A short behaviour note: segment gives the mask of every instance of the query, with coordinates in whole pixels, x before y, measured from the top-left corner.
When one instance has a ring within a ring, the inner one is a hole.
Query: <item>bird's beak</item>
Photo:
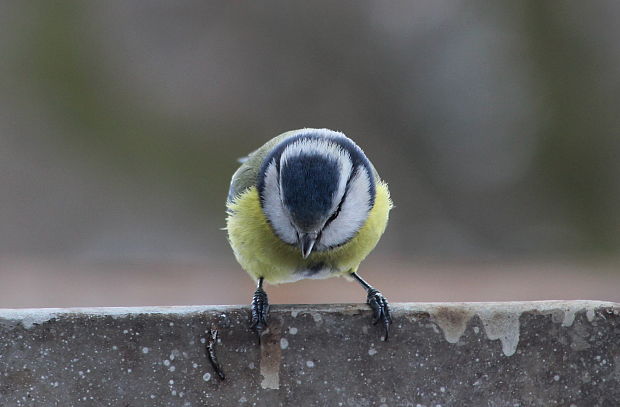
[[[299,237],[299,241],[302,254],[304,259],[308,257],[311,253],[317,239],[318,235],[317,233],[301,233]]]

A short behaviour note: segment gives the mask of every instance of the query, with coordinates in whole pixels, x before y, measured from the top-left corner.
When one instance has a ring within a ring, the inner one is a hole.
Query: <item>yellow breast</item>
[[[275,284],[294,281],[304,278],[326,278],[356,271],[362,260],[374,249],[385,229],[392,206],[387,185],[379,180],[377,184],[375,202],[365,223],[353,239],[339,247],[321,252],[314,252],[306,259],[302,258],[299,248],[286,244],[275,235],[261,208],[257,189],[253,187],[243,192],[227,205],[229,213],[227,220],[228,237],[236,257],[241,266],[255,279],[262,277],[271,284]]]

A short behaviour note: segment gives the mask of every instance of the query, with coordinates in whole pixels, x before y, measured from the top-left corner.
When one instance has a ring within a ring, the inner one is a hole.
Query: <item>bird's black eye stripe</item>
[[[346,183],[345,190],[336,210],[334,212],[326,222],[324,228],[337,218],[341,210],[349,189],[351,180],[352,180],[353,176],[353,175],[357,170],[353,171],[349,174],[349,175]]]
[[[325,226],[329,225],[330,223],[336,219],[339,214],[341,210],[342,205],[344,201],[344,195],[343,198],[340,202],[336,210],[330,217],[325,224]]]

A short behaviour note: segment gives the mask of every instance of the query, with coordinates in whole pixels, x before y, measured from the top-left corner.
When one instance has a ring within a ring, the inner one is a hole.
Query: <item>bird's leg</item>
[[[389,327],[392,322],[389,303],[382,293],[373,287],[360,277],[356,272],[352,272],[351,275],[354,279],[362,285],[367,292],[367,302],[368,304],[374,312],[374,325],[381,321],[385,331],[385,341],[389,340],[388,339]]]
[[[250,328],[257,332],[260,342],[260,334],[266,329],[269,309],[268,298],[266,292],[262,289],[264,277],[260,277],[258,280],[257,288],[253,296],[251,304],[252,324],[251,322]]]

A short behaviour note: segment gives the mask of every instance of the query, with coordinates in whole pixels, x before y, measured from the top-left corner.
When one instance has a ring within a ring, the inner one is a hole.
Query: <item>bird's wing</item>
[[[230,187],[227,199],[228,202],[232,201],[235,197],[249,188],[256,185],[259,171],[263,161],[272,149],[281,141],[285,138],[292,136],[295,131],[290,131],[275,137],[270,140],[262,146],[245,157],[239,160],[242,164],[232,176]]]

